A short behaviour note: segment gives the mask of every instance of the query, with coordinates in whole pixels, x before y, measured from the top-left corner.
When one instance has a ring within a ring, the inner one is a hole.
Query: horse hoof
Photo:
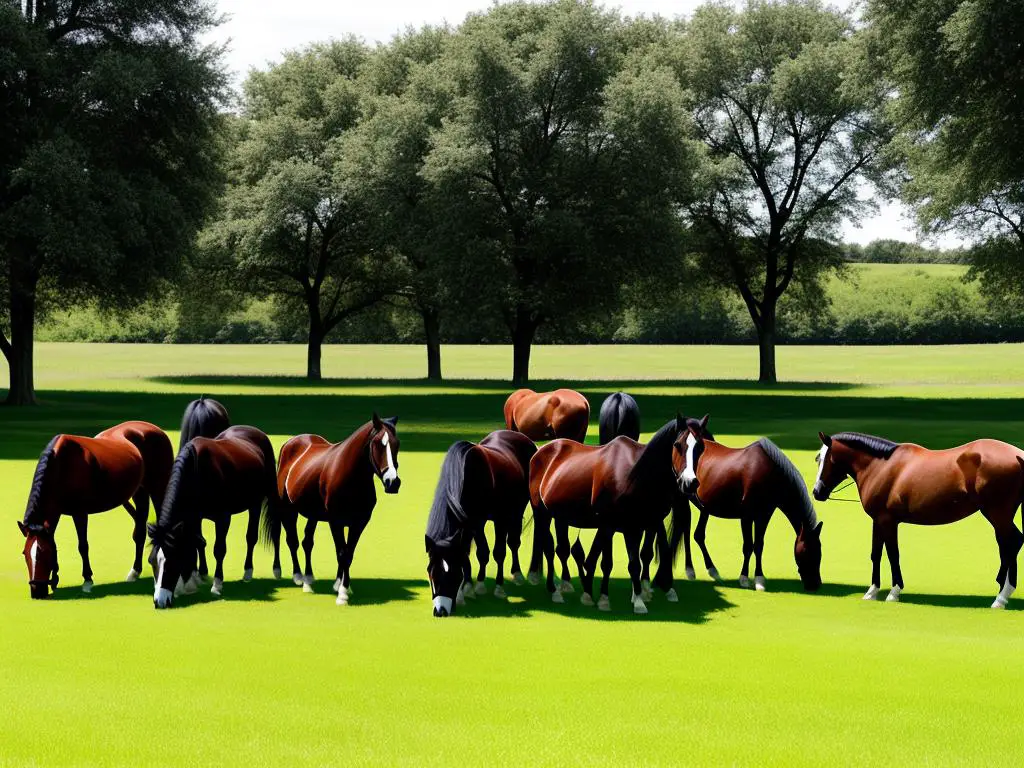
[[[634,596],[633,603],[633,610],[634,614],[639,615],[644,615],[648,614],[648,610],[643,600],[638,596]]]
[[[211,594],[219,597],[222,595],[224,583],[222,579],[215,577],[211,588]]]
[[[740,575],[738,582],[741,588],[746,588],[750,587],[750,582],[749,578],[745,575]]]
[[[535,586],[540,584],[541,578],[540,573],[532,571],[528,574],[527,578],[530,584]]]
[[[248,568],[244,570],[243,577],[243,582],[251,582],[253,578],[253,568]]]
[[[515,585],[522,586],[525,582],[525,578],[521,572],[517,572],[513,574],[512,573],[511,578]]]
[[[337,578],[332,586],[332,590],[336,593],[338,593],[341,587],[342,583],[340,578]]]
[[[136,582],[140,574],[133,567],[128,573],[125,579],[125,583],[131,583]]]
[[[302,583],[302,588],[304,593],[310,594],[314,593],[313,583],[313,579],[306,580],[304,579]]]
[[[183,583],[182,590],[183,594],[187,595],[191,595],[196,593],[198,589],[198,586],[191,577]]]
[[[991,608],[996,609],[1005,609],[1007,606],[1007,602],[1002,599],[1001,597],[997,597],[993,603],[992,602]]]
[[[670,588],[666,593],[666,600],[670,603],[676,603],[680,600],[674,588]]]
[[[901,595],[903,589],[897,586],[893,586],[886,598],[886,602],[899,602]]]
[[[481,580],[475,583],[474,589],[475,595],[480,596],[485,595],[487,591],[486,589],[485,582]]]
[[[507,598],[507,594],[501,585],[496,585],[493,593],[494,597],[499,599],[503,599]]]
[[[608,595],[602,594],[599,598],[597,604],[598,609],[603,612],[607,612],[611,610],[610,600]]]
[[[552,602],[558,604],[564,604],[565,600],[561,592],[557,589],[551,593]]]
[[[463,594],[466,599],[471,600],[476,600],[476,595],[474,591],[473,584],[470,582],[465,582],[462,589]]]
[[[560,591],[564,594],[572,594],[576,591],[570,580],[562,580],[559,587]]]
[[[685,569],[685,573],[686,579],[692,581],[696,579],[695,569],[689,567]]]
[[[273,575],[275,579],[281,579],[282,577],[282,572],[281,568],[278,567],[273,569]]]
[[[711,567],[707,572],[709,577],[716,582],[721,582],[722,580],[718,571],[717,568]]]
[[[299,572],[295,572],[292,577],[293,583],[297,586],[303,586],[304,582],[303,575]]]
[[[756,576],[754,582],[754,586],[756,591],[762,592],[766,591],[766,579],[762,576]]]
[[[183,579],[179,576],[174,588],[173,593],[174,597],[179,597],[185,593],[185,585]]]
[[[342,606],[343,605],[348,605],[350,596],[347,590],[343,586],[338,590],[338,594],[336,600],[336,605]]]
[[[92,580],[85,580],[82,585],[82,592],[87,594],[91,592],[94,584]]]
[[[462,588],[457,590],[455,602],[456,606],[465,606],[465,599]]]
[[[589,593],[584,592],[581,596],[580,601],[582,605],[590,607],[594,605],[594,601],[592,597]]]

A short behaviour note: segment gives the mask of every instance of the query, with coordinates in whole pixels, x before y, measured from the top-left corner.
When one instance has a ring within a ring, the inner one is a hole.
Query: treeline
[[[920,244],[889,239],[879,239],[865,245],[845,243],[842,247],[844,260],[853,263],[873,263],[896,264],[912,263],[923,264],[970,264],[970,251],[966,249],[944,249],[930,248]]]

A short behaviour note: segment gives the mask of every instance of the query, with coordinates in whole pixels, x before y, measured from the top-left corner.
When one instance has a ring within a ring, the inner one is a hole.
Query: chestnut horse
[[[223,590],[223,564],[227,549],[226,540],[233,514],[248,510],[249,518],[246,536],[247,550],[244,566],[243,579],[250,582],[253,574],[253,553],[258,537],[261,506],[276,507],[276,474],[273,448],[266,434],[252,426],[233,426],[214,438],[196,437],[189,441],[175,458],[163,504],[157,522],[148,529],[153,546],[150,561],[154,569],[154,605],[158,608],[171,607],[176,592],[193,592],[198,584],[198,573],[195,569],[197,551],[202,544],[201,525],[203,519],[211,520],[215,526],[216,536],[213,551],[216,563],[211,593],[219,597]]]
[[[382,419],[374,412],[371,421],[363,425],[342,443],[332,444],[319,435],[305,434],[291,439],[281,448],[277,479],[281,505],[269,508],[262,527],[265,542],[274,544],[274,575],[280,577],[280,533],[283,526],[293,562],[293,582],[312,593],[314,581],[311,560],[315,532],[318,522],[328,522],[334,538],[338,569],[333,589],[338,593],[337,605],[346,605],[352,593],[349,571],[360,536],[368,523],[376,503],[374,475],[380,477],[386,494],[398,493],[401,483],[398,473],[399,442],[396,429],[397,418]],[[305,575],[300,570],[298,555],[297,517],[300,513],[307,519],[302,545],[306,560]],[[346,542],[344,526],[350,528]]]
[[[899,601],[904,585],[900,568],[898,542],[898,524],[941,525],[956,522],[980,511],[994,529],[1001,562],[995,582],[1001,588],[991,607],[1004,609],[1016,586],[1017,555],[1024,543],[1024,537],[1013,521],[1024,489],[1024,452],[1011,444],[984,438],[947,450],[930,450],[912,443],[898,443],[857,432],[845,432],[830,436],[819,433],[822,445],[817,456],[818,473],[813,492],[817,500],[826,501],[839,482],[849,476],[856,484],[863,507],[872,520],[872,578],[864,599],[873,601],[879,593],[882,549],[887,551],[892,573],[892,587],[886,601]]]
[[[231,426],[228,411],[221,403],[214,399],[201,396],[200,398],[189,403],[184,412],[180,430],[179,451],[184,447],[186,443],[195,437],[201,437],[214,438]]]
[[[504,563],[507,544],[512,556],[511,576],[520,584],[522,580],[518,557],[525,508],[529,498],[529,461],[538,449],[524,434],[501,429],[490,434],[477,444],[466,441],[455,442],[446,453],[428,520],[425,540],[428,557],[427,575],[431,585],[434,616],[443,617],[454,613],[454,604],[461,604],[465,598],[485,594],[484,582],[488,555],[485,525],[488,520],[493,521],[495,534],[494,555],[497,568],[494,597],[504,598]],[[474,589],[469,560],[470,541],[476,542],[479,571]]]
[[[141,573],[143,548],[150,498],[158,510],[162,503],[173,459],[173,449],[168,436],[157,426],[143,421],[129,421],[101,432],[94,438],[62,434],[54,436],[40,456],[31,486],[24,518],[19,527],[25,538],[24,554],[28,568],[31,597],[36,599],[48,597],[48,586],[55,590],[59,580],[57,550],[54,535],[61,514],[70,516],[75,522],[83,565],[83,591],[89,593],[93,585],[87,536],[88,516],[120,507],[125,508],[134,520],[135,559],[125,581],[134,582]]]
[[[519,389],[508,398],[504,407],[506,429],[521,432],[534,441],[567,438],[581,443],[585,441],[589,420],[590,410],[589,403],[583,395],[571,389],[559,389],[552,392],[538,393],[529,389]]]
[[[673,455],[673,468],[678,478],[680,490],[694,501],[701,513],[694,537],[702,552],[709,575],[718,580],[718,574],[705,545],[704,535],[709,515],[729,519],[739,519],[743,540],[743,562],[738,583],[744,587],[749,586],[749,563],[752,554],[755,560],[754,588],[759,591],[767,589],[762,567],[762,555],[766,530],[776,508],[781,509],[795,531],[794,557],[805,591],[815,591],[821,587],[820,567],[821,557],[820,533],[822,528],[802,477],[796,467],[774,443],[765,437],[741,449],[730,448],[706,438],[702,432],[709,417],[705,416],[698,424],[700,428],[691,428],[678,438]],[[694,569],[687,545],[686,564],[688,573]],[[689,538],[688,525],[683,534]]]
[[[632,603],[635,614],[647,613],[641,581],[641,540],[646,530],[660,528],[670,509],[673,513],[673,528],[678,527],[684,508],[676,503],[680,498],[671,470],[673,446],[678,434],[686,429],[688,422],[679,416],[661,428],[645,446],[627,437],[618,437],[603,447],[587,446],[568,440],[556,440],[539,449],[530,465],[530,497],[536,523],[535,547],[542,551],[547,561],[547,588],[555,603],[563,602],[562,591],[571,591],[571,587],[557,589],[554,581],[553,544],[549,527],[553,520],[558,538],[557,554],[562,563],[563,584],[569,580],[567,561],[570,553],[576,561],[584,590],[581,600],[586,606],[594,604],[591,595],[597,555],[602,554],[603,579],[597,607],[609,611],[608,585],[612,563],[611,541],[616,531],[623,534],[629,559],[628,568],[632,586]],[[671,557],[663,535],[660,542],[660,566],[654,581],[671,603],[679,600],[672,585]],[[570,549],[568,531],[569,527],[598,529],[595,541],[585,563],[579,541]]]

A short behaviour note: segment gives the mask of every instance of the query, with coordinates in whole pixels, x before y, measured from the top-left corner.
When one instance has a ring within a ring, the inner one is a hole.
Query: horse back
[[[530,468],[531,501],[539,501],[549,508],[566,505],[591,507],[603,496],[621,496],[629,487],[629,473],[643,447],[628,438],[618,438],[605,446],[587,446],[570,439],[557,439],[539,449],[531,461]]]
[[[742,448],[732,448],[713,441],[705,441],[705,451],[697,466],[699,485],[697,494],[702,503],[716,516],[742,517],[742,507],[754,503],[770,503],[778,494],[778,484],[783,481],[779,475],[782,471],[756,442]],[[782,486],[788,490],[788,482]]]
[[[143,462],[143,478],[142,485],[152,498],[158,510],[166,489],[174,459],[173,447],[169,437],[161,428],[148,422],[140,421],[129,421],[100,433],[96,439],[109,439],[122,438],[136,447],[141,455]]]
[[[492,488],[497,502],[506,501],[510,504],[520,505],[525,502],[529,492],[529,481],[530,461],[537,450],[533,442],[523,434],[507,430],[500,430],[489,435],[477,445],[490,471]]]
[[[143,482],[145,465],[141,451],[130,441],[101,433],[101,437],[93,438],[63,435],[54,446],[59,468],[55,478],[60,495],[65,501],[64,511],[75,511],[90,514],[113,509],[132,499]]]

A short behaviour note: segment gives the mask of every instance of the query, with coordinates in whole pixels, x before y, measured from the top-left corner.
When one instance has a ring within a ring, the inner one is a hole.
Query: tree
[[[644,23],[645,34],[636,34],[614,13],[603,11],[590,2],[560,0],[544,3],[512,2],[469,17],[431,71],[437,81],[450,84],[452,112],[433,135],[422,174],[447,200],[451,215],[477,244],[462,265],[481,310],[492,304],[504,319],[513,341],[513,380],[527,382],[531,347],[539,326],[572,318],[576,321],[614,306],[620,287],[642,268],[650,269],[673,248],[679,231],[676,207],[690,199],[693,152],[685,137],[689,128],[680,91],[669,70],[644,55],[665,25]]]
[[[751,0],[742,12],[718,4],[698,9],[681,38],[677,57],[679,74],[690,95],[697,132],[707,147],[706,193],[689,210],[696,252],[708,277],[739,291],[756,329],[759,343],[759,381],[769,383],[777,381],[775,350],[779,300],[794,284],[802,284],[806,295],[821,295],[820,282],[826,272],[841,265],[841,250],[822,246],[835,242],[840,221],[861,211],[866,204],[857,198],[856,183],[881,169],[880,154],[890,139],[880,114],[887,96],[875,75],[869,48],[844,15],[822,7],[816,0],[783,3]]]
[[[44,308],[94,298],[108,305],[126,305],[154,291],[164,278],[173,276],[217,192],[220,181],[220,107],[226,95],[226,78],[220,65],[221,48],[202,46],[199,40],[217,23],[213,8],[206,0],[139,0],[135,2],[27,0],[0,4],[0,223],[0,248],[9,319],[0,346],[10,368],[9,404],[34,403],[33,348],[35,318]]]
[[[282,62],[263,72],[253,72],[244,85],[242,135],[228,162],[231,181],[222,201],[222,213],[203,236],[209,251],[230,253],[246,287],[258,294],[280,297],[286,308],[303,312],[308,318],[307,378],[321,379],[321,350],[325,337],[343,320],[377,302],[388,291],[388,257],[367,247],[367,214],[353,198],[354,166],[346,153],[345,133],[354,130],[360,118],[361,87],[357,80],[369,54],[362,42],[351,39],[314,45],[302,51],[287,53]]]
[[[871,0],[868,16],[887,65],[887,74],[898,96],[892,110],[893,121],[901,130],[899,147],[908,172],[902,198],[915,208],[920,227],[928,235],[952,232],[978,245],[971,255],[973,276],[980,276],[997,297],[1024,292],[1024,154],[1020,150],[1020,134],[1024,121],[1024,56],[1020,42],[1024,35],[1024,2],[1017,0]]]

